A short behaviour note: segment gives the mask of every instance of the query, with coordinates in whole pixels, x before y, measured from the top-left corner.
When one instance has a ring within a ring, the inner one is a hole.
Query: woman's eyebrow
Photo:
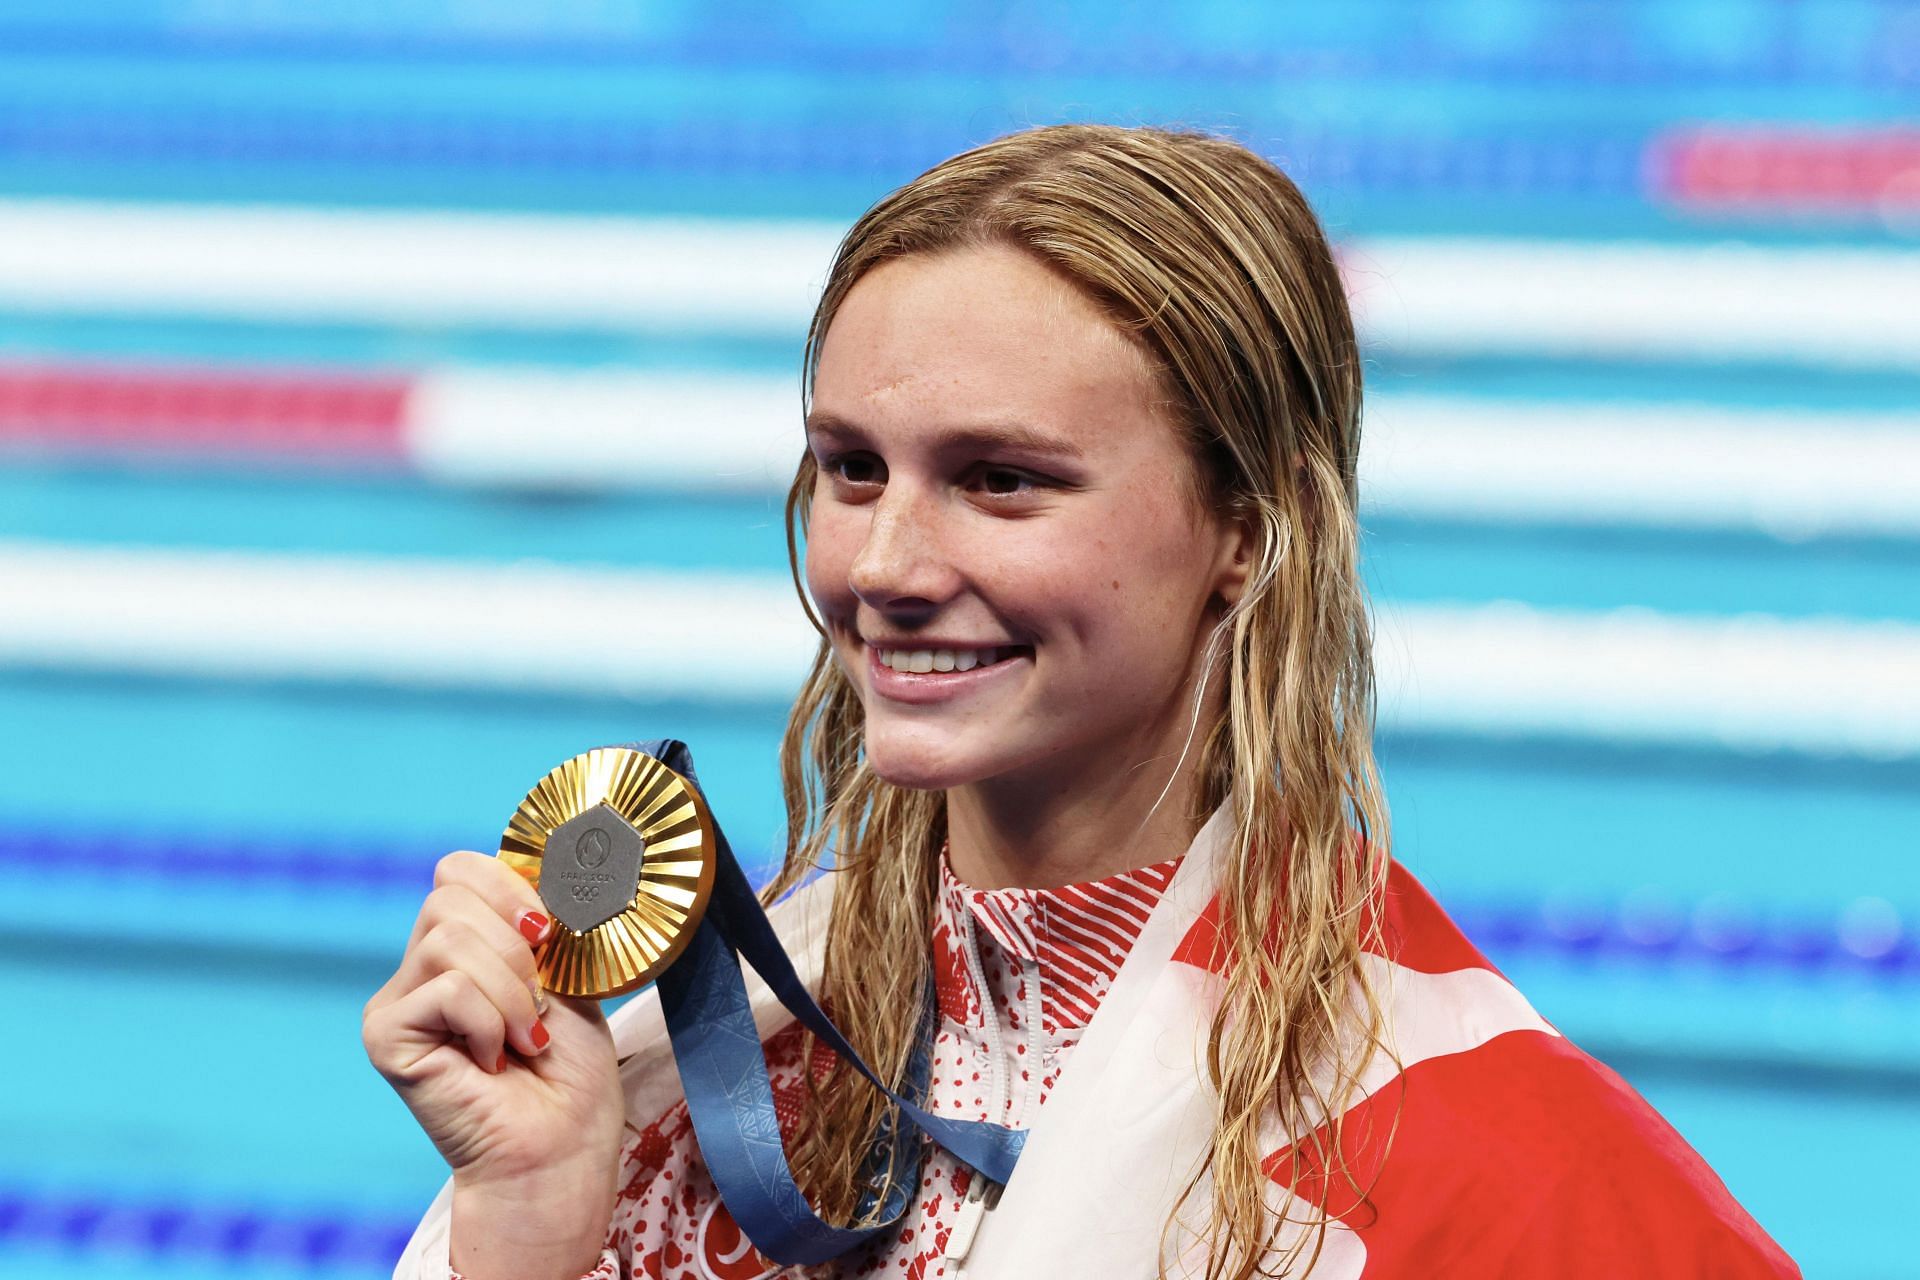
[[[986,450],[1005,449],[1036,457],[1064,461],[1077,461],[1084,457],[1083,451],[1071,442],[1048,434],[1024,422],[1010,421],[972,424],[943,433],[942,441],[971,450]]]
[[[1005,449],[1036,457],[1070,461],[1081,460],[1085,455],[1077,445],[1046,433],[1023,421],[988,421],[931,430],[929,443],[938,448],[969,451]],[[822,437],[845,442],[866,442],[868,434],[849,422],[829,414],[814,414],[807,419],[805,428],[809,438]]]
[[[804,423],[804,430],[809,439],[822,436],[840,440],[864,440],[865,436],[857,427],[833,415],[816,412],[808,416]]]

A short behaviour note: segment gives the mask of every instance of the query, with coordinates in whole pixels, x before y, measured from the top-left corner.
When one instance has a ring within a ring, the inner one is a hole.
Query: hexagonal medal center
[[[634,901],[646,843],[630,824],[603,802],[593,806],[555,828],[548,837],[541,863],[539,891],[552,916],[578,933],[585,933],[616,917]]]

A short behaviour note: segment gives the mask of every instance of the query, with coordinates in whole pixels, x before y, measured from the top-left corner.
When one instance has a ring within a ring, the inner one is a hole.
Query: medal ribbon
[[[698,1145],[721,1197],[743,1233],[770,1259],[786,1266],[830,1260],[898,1223],[917,1184],[917,1129],[996,1184],[1008,1182],[1027,1135],[1023,1129],[937,1116],[887,1086],[836,1029],[801,982],[715,819],[716,873],[707,911],[684,952],[656,981]],[[821,1220],[799,1191],[783,1148],[765,1058],[739,967],[744,958],[794,1017],[898,1106],[901,1122],[883,1130],[867,1168],[888,1170],[885,1198],[876,1204],[871,1194],[859,1209],[872,1225],[844,1229]],[[699,788],[688,747],[670,738],[625,745],[654,758]],[[925,1035],[909,1072],[913,1091],[924,1094],[928,1072]]]

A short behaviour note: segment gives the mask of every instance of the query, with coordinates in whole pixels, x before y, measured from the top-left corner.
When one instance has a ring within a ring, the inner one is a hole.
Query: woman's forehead
[[[821,424],[863,425],[901,413],[920,419],[930,411],[975,425],[1022,423],[1063,428],[1089,416],[1151,413],[1157,390],[1151,367],[1140,350],[1081,293],[1029,255],[999,245],[902,258],[873,269],[849,292],[823,339],[813,389],[814,416]]]

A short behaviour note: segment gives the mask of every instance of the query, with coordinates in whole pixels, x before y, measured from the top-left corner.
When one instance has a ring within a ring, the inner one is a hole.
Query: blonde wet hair
[[[849,292],[874,266],[904,256],[1004,244],[1028,253],[1081,291],[1148,356],[1192,459],[1192,496],[1210,512],[1247,523],[1257,548],[1252,575],[1209,637],[1208,676],[1224,676],[1225,712],[1206,724],[1195,702],[1200,784],[1194,827],[1224,802],[1235,826],[1216,872],[1225,977],[1204,1060],[1217,1100],[1212,1144],[1169,1228],[1169,1250],[1204,1249],[1208,1279],[1304,1272],[1319,1252],[1326,1215],[1310,1203],[1277,1197],[1261,1161],[1288,1133],[1311,1145],[1303,1164],[1342,1170],[1338,1127],[1362,1059],[1378,1041],[1379,1009],[1359,964],[1388,859],[1388,816],[1374,761],[1371,632],[1357,562],[1356,480],[1362,396],[1361,368],[1348,305],[1327,239],[1304,196],[1278,168],[1232,140],[1198,133],[1071,124],[1012,134],[943,162],[872,207],[841,242],[805,347],[808,400],[824,337]],[[823,634],[784,735],[780,761],[789,823],[785,863],[766,891],[770,902],[823,863],[838,869],[822,984],[837,1022],[878,1072],[899,1081],[913,1047],[928,978],[938,852],[947,832],[944,795],[896,788],[877,777],[862,756],[863,713]],[[812,1088],[793,1162],[801,1184],[824,1214],[847,1222],[876,1175],[866,1158],[887,1106],[865,1082],[837,1063]],[[799,553],[816,472],[811,456],[802,459],[786,503],[791,570],[805,603]]]

